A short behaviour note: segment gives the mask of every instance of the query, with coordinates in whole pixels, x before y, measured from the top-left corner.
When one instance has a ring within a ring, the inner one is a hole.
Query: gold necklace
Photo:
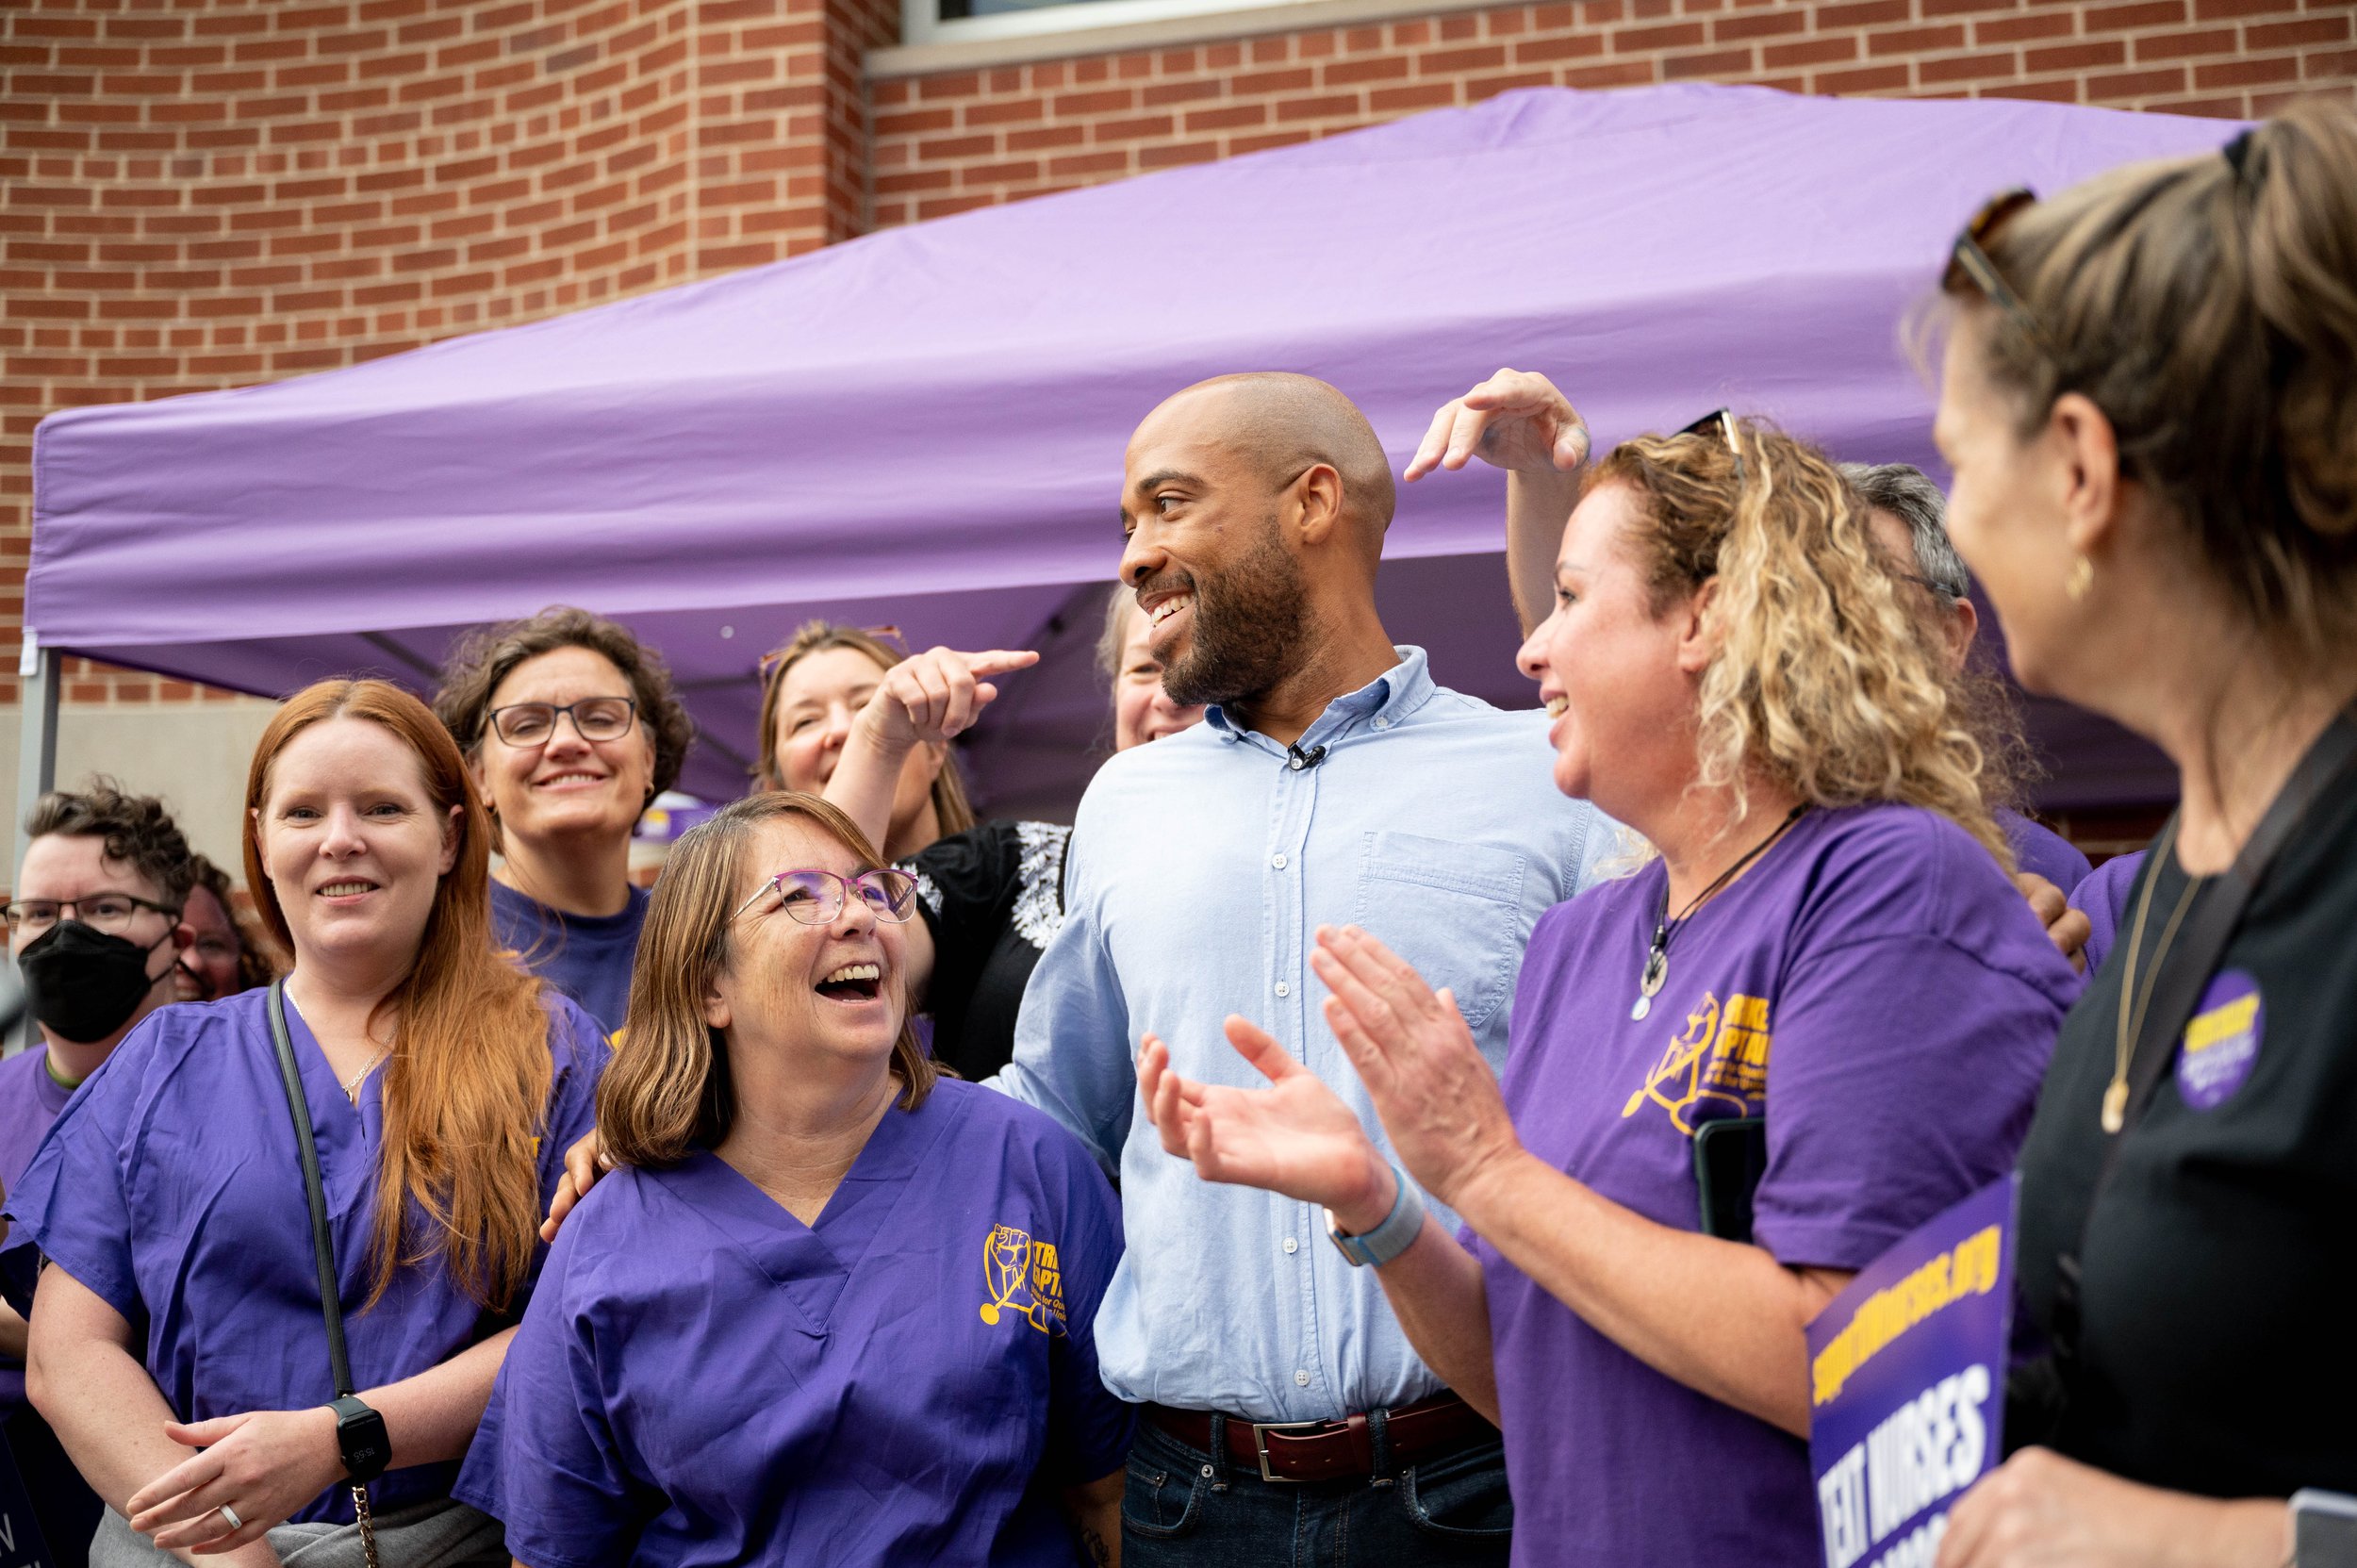
[[[2140,1032],[2162,963],[2186,912],[2203,879],[2188,876],[2185,886],[2161,935],[2139,996],[2136,984],[2139,953],[2153,885],[2172,850],[2176,825],[2173,819],[2154,849],[2139,897],[2126,953],[2119,1004],[2116,1011],[2116,1069],[2102,1101],[2101,1124],[2105,1134],[2118,1134],[2124,1126],[2130,1090],[2128,1080],[2133,1048]]]

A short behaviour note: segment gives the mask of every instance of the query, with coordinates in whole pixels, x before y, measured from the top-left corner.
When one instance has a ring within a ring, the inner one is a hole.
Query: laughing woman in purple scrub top
[[[1257,1091],[1181,1081],[1149,1037],[1141,1081],[1166,1146],[1204,1173],[1325,1205],[1346,1254],[1375,1265],[1410,1339],[1439,1375],[1501,1426],[1516,1508],[1515,1563],[1807,1566],[1820,1560],[1804,1325],[1854,1273],[1911,1230],[2008,1169],[2075,977],[2007,878],[2006,843],[1977,793],[1977,751],[1946,712],[1937,652],[1916,632],[1872,544],[1867,514],[1824,457],[1775,431],[1719,414],[1689,434],[1627,442],[1589,473],[1554,569],[1555,606],[1520,654],[1552,713],[1556,783],[1642,834],[1660,856],[1542,916],[1523,963],[1503,1084],[1484,1065],[1452,1000],[1356,928],[1319,933],[1326,1017],[1365,1081],[1404,1177],[1340,1101],[1246,1021],[1229,1020],[1229,1038],[1273,1085]],[[1578,418],[1553,387],[1530,376],[1509,407],[1446,408],[1434,432],[1472,445],[1485,419],[1544,465]],[[1712,1183],[1714,1220],[1706,1230],[1696,1141],[1740,1118],[1764,1118],[1764,1168],[1740,1219],[1743,1182]],[[1424,1216],[1420,1192],[1457,1211],[1463,1231]]]
[[[600,1098],[600,1133],[617,1168],[567,1220],[461,1477],[457,1494],[506,1521],[508,1547],[529,1568],[746,1563],[1063,1565],[1113,1560],[1129,1414],[1099,1380],[1092,1329],[1122,1245],[1112,1191],[1080,1145],[1038,1112],[975,1085],[939,1077],[907,1028],[903,927],[915,909],[913,878],[881,863],[847,817],[816,797],[771,792],[731,805],[671,850],[641,938],[628,1023]]]
[[[591,1124],[603,1040],[586,1015],[498,956],[487,927],[486,820],[455,745],[421,702],[385,683],[322,682],[288,701],[264,734],[250,770],[245,843],[247,880],[266,925],[296,962],[285,984],[288,1022],[318,1147],[349,1351],[360,1400],[382,1418],[391,1463],[369,1488],[383,1561],[398,1566],[506,1560],[497,1525],[449,1495],[509,1339],[498,1317],[521,1310],[541,1258],[535,1230],[566,1146]],[[173,1550],[233,1565],[345,1560],[358,1532],[341,1445],[303,1168],[269,1022],[269,989],[219,1000],[163,1008],[135,1031],[69,1104],[7,1205],[47,1259],[31,1317],[29,1394],[110,1511],[91,1549],[93,1565],[167,1564]]]

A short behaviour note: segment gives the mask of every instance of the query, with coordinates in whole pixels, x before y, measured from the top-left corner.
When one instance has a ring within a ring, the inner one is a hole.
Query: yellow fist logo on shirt
[[[1055,1244],[1034,1240],[1029,1233],[1013,1226],[997,1225],[986,1235],[984,1246],[984,1287],[989,1298],[980,1307],[980,1316],[986,1325],[997,1325],[1004,1312],[1014,1312],[1044,1334],[1064,1332],[1065,1317],[1060,1260]]]

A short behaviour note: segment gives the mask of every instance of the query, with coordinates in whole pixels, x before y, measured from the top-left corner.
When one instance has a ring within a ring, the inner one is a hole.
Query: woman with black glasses
[[[1992,201],[1955,243],[1943,289],[1953,308],[1936,438],[1953,470],[1953,538],[1993,602],[2022,685],[2084,704],[2152,739],[2180,767],[2181,804],[2129,886],[2109,958],[2063,1028],[2021,1157],[2019,1278],[2025,1310],[2049,1353],[2016,1371],[2004,1436],[2019,1451],[1953,1510],[1941,1568],[2345,1562],[2319,1537],[2357,1533],[2298,1497],[2306,1489],[2357,1494],[2357,1359],[2350,1355],[2348,1245],[2357,1194],[2357,966],[2349,962],[2357,916],[2357,115],[2314,100],[2257,126],[2213,154],[2115,171],[2044,201],[2016,190]]]
[[[612,1031],[623,1023],[633,959],[649,898],[627,877],[631,833],[649,802],[676,781],[694,732],[660,657],[617,622],[560,605],[529,619],[478,629],[460,643],[445,668],[433,706],[461,748],[491,815],[495,847],[503,857],[493,873],[491,910],[495,938]]]
[[[849,818],[816,796],[769,792],[729,806],[675,844],[651,900],[626,1026],[600,1096],[599,1130],[615,1170],[564,1227],[471,1450],[457,1493],[505,1522],[508,1550],[531,1568],[787,1562],[1072,1566],[1080,1533],[1096,1563],[1117,1553],[1119,1495],[1130,1415],[1098,1378],[1093,1326],[1122,1246],[1111,1188],[1078,1143],[1041,1113],[979,1086],[940,1077],[911,1033],[903,964],[915,883],[880,861]]]

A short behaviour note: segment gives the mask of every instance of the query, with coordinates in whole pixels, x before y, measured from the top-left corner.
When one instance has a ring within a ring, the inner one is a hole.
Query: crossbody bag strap
[[[270,986],[268,1000],[272,1034],[299,1149],[309,1213],[316,1266],[336,1395],[339,1398],[354,1395],[340,1309],[339,1288],[327,1208],[313,1129],[286,1016],[283,980],[276,980]]]

